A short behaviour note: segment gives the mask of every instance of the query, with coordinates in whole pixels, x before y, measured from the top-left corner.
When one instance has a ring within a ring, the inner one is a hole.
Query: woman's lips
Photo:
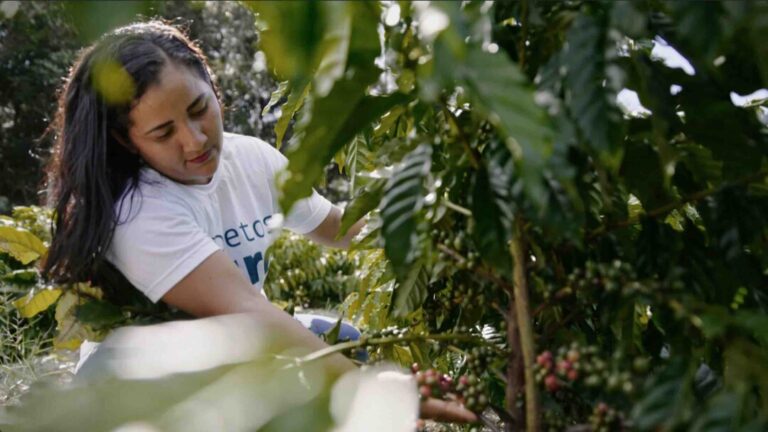
[[[193,159],[189,160],[190,163],[200,164],[206,162],[209,158],[211,153],[211,149],[210,149],[201,155]]]

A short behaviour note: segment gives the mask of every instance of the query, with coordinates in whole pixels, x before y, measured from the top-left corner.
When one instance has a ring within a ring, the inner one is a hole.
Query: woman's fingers
[[[444,422],[469,423],[478,421],[476,414],[454,401],[448,401],[431,398],[421,402],[420,411],[420,418]]]

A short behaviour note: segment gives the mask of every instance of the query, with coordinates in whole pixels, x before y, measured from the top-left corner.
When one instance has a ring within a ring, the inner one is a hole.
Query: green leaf
[[[108,328],[120,323],[125,319],[120,308],[114,304],[103,301],[95,300],[84,302],[76,308],[75,315],[79,321],[96,329],[101,329]]]
[[[528,81],[516,65],[509,60],[503,53],[493,54],[485,52],[478,47],[473,47],[467,51],[466,63],[460,68],[460,73],[478,110],[496,127],[519,166],[519,173],[524,181],[523,185],[530,197],[538,202],[542,201],[544,196],[541,180],[542,168],[551,153],[554,134],[547,116],[543,109],[534,103],[533,90]]]
[[[285,95],[288,91],[289,87],[289,81],[283,81],[279,83],[278,87],[272,94],[269,101],[264,107],[261,114],[263,116],[267,114]]]
[[[258,1],[243,3],[258,15],[257,19],[267,26],[259,33],[260,39],[260,45],[276,75],[281,78],[293,82],[307,80],[313,73],[319,60],[319,47],[324,31],[322,18],[323,7],[321,2]]]
[[[373,97],[363,95],[367,86],[374,81],[378,74],[375,70],[362,71],[363,76],[355,75],[337,83],[327,97],[315,100],[313,104],[311,118],[299,143],[286,153],[289,161],[286,171],[280,179],[281,187],[280,207],[286,214],[297,200],[310,195],[314,184],[322,177],[325,167],[331,160],[336,152],[351,140],[363,129],[368,126],[394,106],[408,101],[408,96],[400,94],[384,97]]]
[[[604,23],[596,18],[583,13],[577,17],[567,35],[567,42],[564,49],[562,60],[567,69],[566,80],[568,91],[566,102],[586,142],[587,147],[594,151],[603,163],[610,169],[617,169],[620,158],[621,130],[619,122],[621,117],[618,109],[615,104],[616,95],[609,91],[610,86],[604,86],[604,82],[607,78],[606,71],[605,51],[606,47]]]
[[[671,198],[665,189],[663,184],[664,176],[659,156],[655,149],[642,140],[627,140],[625,155],[621,168],[621,173],[629,189],[641,202],[644,208],[649,209],[656,208],[669,202]]]
[[[61,289],[47,289],[35,290],[33,289],[25,296],[14,301],[13,303],[22,317],[30,318],[46,310],[58,300],[62,293]]]
[[[23,229],[9,226],[0,226],[0,252],[4,252],[9,254],[14,258],[23,264],[28,264],[46,253],[47,249],[43,242],[32,233]]]
[[[409,273],[402,282],[400,282],[395,286],[392,314],[396,317],[404,317],[409,313],[420,308],[428,294],[427,285],[428,287],[429,273],[424,265],[416,265],[411,268]]]
[[[482,258],[501,271],[508,273],[511,266],[511,259],[509,255],[507,244],[512,235],[513,207],[509,177],[509,173],[496,168],[506,166],[511,162],[511,154],[500,144],[491,145],[490,157],[495,161],[489,164],[489,169],[483,166],[473,174],[472,196],[470,200],[470,209],[475,220],[474,239]]]
[[[37,270],[33,268],[27,268],[23,269],[15,270],[3,275],[2,278],[3,281],[13,284],[24,285],[33,284],[36,282],[39,275]]]
[[[722,178],[723,163],[713,157],[712,151],[705,147],[695,143],[689,142],[680,144],[674,148],[678,153],[678,158],[691,172],[696,180],[704,185],[719,184]]]
[[[356,198],[348,204],[344,211],[341,222],[337,239],[344,236],[352,225],[368,213],[378,207],[383,195],[385,186],[388,182],[383,179],[377,179],[366,186]]]
[[[346,66],[352,28],[352,16],[355,6],[345,2],[321,2],[324,12],[324,17],[327,29],[319,48],[321,59],[314,76],[313,83],[315,94],[320,97],[327,96],[335,82],[342,77]]]
[[[135,21],[137,16],[148,16],[154,13],[151,3],[146,1],[131,1],[114,3],[102,2],[76,2],[64,2],[64,10],[69,21],[77,30],[76,35],[84,42],[89,43],[97,39],[105,33],[120,26],[127,25]]]
[[[432,149],[429,144],[422,144],[409,153],[390,179],[381,205],[382,231],[386,256],[390,259],[398,281],[402,282],[411,276],[411,264],[415,261],[418,254],[417,239],[417,214],[423,207],[425,191],[424,182],[430,170]]]
[[[311,88],[310,83],[299,83],[296,87],[290,89],[289,95],[286,101],[281,107],[281,115],[276,124],[275,125],[275,132],[276,138],[275,145],[278,149],[282,144],[285,134],[295,113],[300,109],[308,95]]]
[[[698,76],[682,78],[686,81],[681,82],[683,89],[678,96],[682,109],[685,113],[684,131],[686,135],[711,151],[714,159],[723,163],[723,179],[734,179],[759,170],[766,150],[766,141],[761,131],[762,127],[751,112],[734,106],[726,89],[717,88],[711,80]]]
[[[639,431],[666,430],[672,430],[672,426],[679,420],[684,397],[691,396],[682,390],[690,378],[686,372],[684,363],[677,359],[647,385],[642,397],[633,407],[631,415],[634,425]]]
[[[714,59],[724,34],[722,23],[723,8],[720,2],[712,1],[698,1],[684,0],[680,1],[669,2],[673,14],[677,22],[675,35],[681,46],[682,52],[691,56],[692,63],[696,64],[700,58],[703,63]]]
[[[330,345],[333,345],[339,342],[339,336],[342,324],[342,317],[340,317],[332,328],[325,333],[326,343]]]

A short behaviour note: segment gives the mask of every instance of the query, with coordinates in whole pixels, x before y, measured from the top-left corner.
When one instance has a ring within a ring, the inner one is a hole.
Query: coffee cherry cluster
[[[535,374],[537,382],[541,383],[549,393],[556,393],[565,386],[572,387],[582,385],[589,388],[603,387],[608,391],[621,391],[630,395],[634,390],[630,372],[617,370],[620,358],[615,357],[616,363],[612,366],[597,355],[597,346],[581,346],[576,342],[567,347],[560,347],[556,355],[549,351],[542,352],[536,357]]]
[[[465,364],[469,370],[479,374],[486,370],[493,358],[494,352],[492,348],[488,346],[479,346],[469,349],[467,352]]]
[[[416,377],[420,399],[425,400],[431,398],[457,401],[468,409],[475,412],[482,412],[488,405],[487,389],[484,382],[474,374],[462,375],[455,379],[448,375],[439,372],[431,368],[424,371],[420,371],[420,366],[414,362],[411,368]]]
[[[409,329],[395,326],[390,326],[382,329],[372,330],[366,331],[361,337],[361,341],[365,343],[364,348],[367,353],[367,359],[366,363],[371,364],[377,363],[386,359],[382,350],[382,346],[375,344],[368,344],[367,341],[373,339],[378,339],[392,337],[402,337],[409,333]]]
[[[390,326],[388,327],[368,332],[366,336],[370,339],[374,339],[390,337],[399,337],[404,335],[408,333],[408,329],[395,326]]]
[[[568,420],[566,416],[561,412],[553,410],[546,410],[542,412],[542,417],[541,422],[542,426],[542,430],[548,432],[558,432],[568,429],[566,428],[570,425],[574,423]]]
[[[633,269],[628,263],[618,260],[614,260],[609,263],[603,263],[591,261],[587,261],[584,268],[576,268],[568,277],[569,281],[569,285],[580,291],[587,290],[591,288],[603,289],[607,292],[613,292],[623,288],[628,282],[636,280],[636,275]]]
[[[431,234],[431,237],[436,244],[443,245],[461,255],[462,259],[458,260],[455,255],[449,255],[442,251],[438,252],[440,261],[442,260],[454,263],[455,267],[462,270],[472,269],[477,265],[480,257],[479,253],[474,250],[466,232],[462,228],[454,226],[451,231],[434,229]]]
[[[593,431],[598,432],[621,431],[625,430],[624,415],[619,411],[600,401],[595,407],[589,419],[589,423]]]
[[[463,375],[459,377],[456,387],[456,391],[459,396],[459,401],[468,409],[475,412],[480,412],[484,411],[488,404],[487,392],[488,390],[485,381],[479,379],[478,375],[472,373],[468,375]]]

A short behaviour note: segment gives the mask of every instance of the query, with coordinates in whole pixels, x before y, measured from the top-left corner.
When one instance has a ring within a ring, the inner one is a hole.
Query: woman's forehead
[[[210,85],[193,70],[184,66],[169,64],[162,69],[157,81],[148,87],[144,93],[134,104],[131,110],[131,116],[134,123],[140,122],[145,118],[152,121],[161,120],[156,116],[163,115],[166,110],[169,114],[174,111],[186,111],[188,104],[195,100],[201,94],[212,92]]]

